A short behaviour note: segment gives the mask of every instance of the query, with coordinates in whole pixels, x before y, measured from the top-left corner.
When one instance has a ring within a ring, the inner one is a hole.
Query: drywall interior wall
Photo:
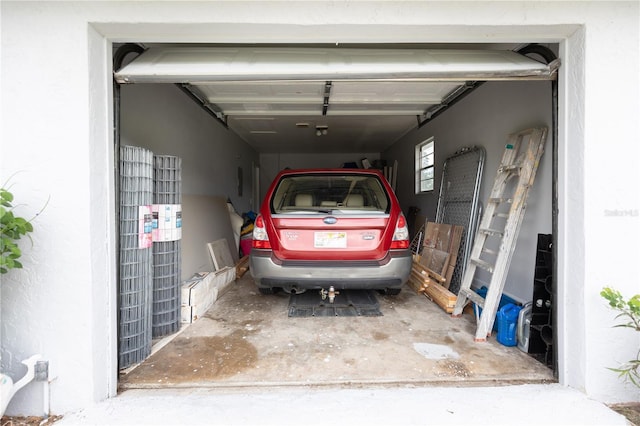
[[[345,163],[354,162],[361,168],[361,159],[366,158],[370,161],[376,160],[380,158],[380,153],[319,153],[315,154],[303,153],[260,153],[260,200],[263,199],[270,184],[279,171],[286,168],[298,169],[307,168],[339,168]]]
[[[488,197],[509,134],[526,128],[546,126],[551,130],[551,83],[542,81],[529,82],[497,82],[485,83],[461,101],[423,127],[412,132],[383,153],[383,158],[390,162],[398,159],[399,166],[397,193],[405,213],[409,206],[418,206],[430,221],[435,219],[442,169],[445,159],[464,146],[482,145],[487,152],[479,201],[484,204]],[[531,300],[537,233],[552,233],[552,213],[551,208],[552,186],[552,170],[551,139],[549,134],[534,185],[529,194],[526,213],[505,285],[505,293],[523,302]],[[414,159],[415,145],[433,136],[435,138],[436,190],[430,194],[416,195],[414,188]],[[486,274],[477,273],[474,286],[486,285]]]
[[[236,247],[226,202],[226,198],[214,196],[200,195],[184,195],[182,206],[183,218],[182,271],[182,280],[187,279],[197,272],[206,272],[215,271],[214,266],[206,244],[222,239],[226,239],[233,259],[238,261],[238,248]]]
[[[237,253],[225,200],[230,199],[238,213],[252,210],[252,183],[250,178],[253,164],[257,162],[257,155],[247,144],[205,112],[173,84],[139,84],[121,86],[121,144],[144,147],[159,155],[175,155],[182,158],[183,225],[181,274],[183,279],[189,278],[194,273],[214,270],[205,244],[221,238],[227,238],[232,253]],[[243,169],[242,196],[238,195],[238,167]]]
[[[241,213],[252,209],[252,187],[251,176],[253,164],[258,162],[257,153],[233,132],[227,129],[182,92],[179,88],[172,84],[137,84],[121,86],[121,144],[138,146],[146,148],[158,155],[175,155],[182,158],[182,194],[220,196],[231,200],[237,212]],[[242,195],[238,195],[238,166],[243,170]]]

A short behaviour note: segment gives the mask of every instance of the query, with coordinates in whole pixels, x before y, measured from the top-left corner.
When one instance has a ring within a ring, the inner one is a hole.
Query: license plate
[[[347,248],[347,236],[346,232],[315,232],[314,237],[314,248]]]

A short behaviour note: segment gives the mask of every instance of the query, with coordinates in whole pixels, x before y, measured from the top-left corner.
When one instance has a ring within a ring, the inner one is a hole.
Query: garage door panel
[[[115,74],[118,83],[189,83],[213,81],[307,80],[382,79],[409,79],[413,78],[439,80],[461,79],[466,80],[489,80],[495,78],[553,78],[554,68],[512,51],[489,50],[416,49],[267,48],[164,47],[150,48]]]

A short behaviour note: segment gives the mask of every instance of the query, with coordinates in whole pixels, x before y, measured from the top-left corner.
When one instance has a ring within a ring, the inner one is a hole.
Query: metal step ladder
[[[426,224],[422,224],[420,228],[416,234],[411,242],[410,247],[412,254],[421,254],[422,248],[422,244],[424,239],[425,225]]]
[[[479,317],[474,341],[485,341],[491,332],[511,261],[519,231],[524,215],[528,193],[534,181],[539,162],[543,152],[547,134],[547,128],[532,128],[510,135],[496,176],[492,190],[476,234],[473,246],[458,295],[452,316],[460,316],[467,303],[472,302],[483,309]],[[484,298],[470,288],[478,267],[491,275],[486,295]]]

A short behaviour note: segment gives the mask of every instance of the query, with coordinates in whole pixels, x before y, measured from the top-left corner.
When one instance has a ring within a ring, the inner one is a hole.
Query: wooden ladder
[[[475,341],[485,341],[491,332],[511,261],[519,231],[524,215],[528,193],[534,181],[539,162],[543,152],[547,134],[547,128],[532,128],[510,135],[484,212],[476,234],[473,246],[456,301],[452,316],[456,317],[461,315],[464,308],[470,301],[483,308],[478,320]],[[491,276],[485,298],[470,289],[478,267],[488,272]],[[517,182],[511,181],[517,176]]]

